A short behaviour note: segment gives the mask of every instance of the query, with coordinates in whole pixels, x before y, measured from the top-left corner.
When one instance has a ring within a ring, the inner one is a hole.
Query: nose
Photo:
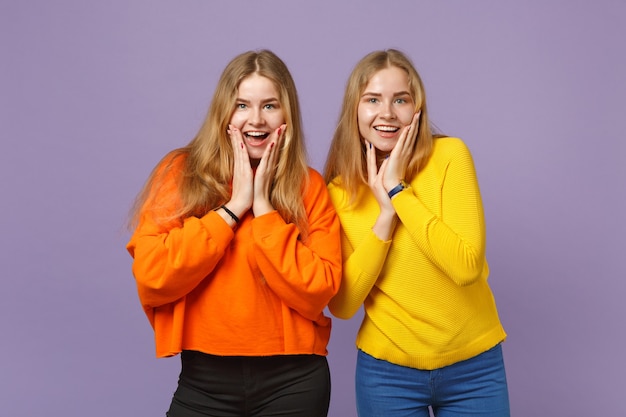
[[[396,118],[396,115],[393,106],[391,102],[384,102],[383,105],[381,116],[385,119],[392,120]]]
[[[249,122],[251,125],[258,126],[263,124],[264,123],[264,119],[262,113],[262,109],[258,108],[255,108],[251,113],[250,115]]]

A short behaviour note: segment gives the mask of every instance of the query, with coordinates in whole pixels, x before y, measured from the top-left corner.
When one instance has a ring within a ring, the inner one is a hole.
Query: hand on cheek
[[[275,210],[270,201],[270,190],[274,179],[280,151],[280,144],[283,139],[287,124],[283,124],[271,134],[270,142],[265,150],[257,169],[254,178],[254,190],[253,211],[255,216],[259,216],[266,213]]]
[[[253,197],[253,174],[247,150],[244,144],[242,135],[240,130],[232,125],[229,125],[228,132],[230,138],[233,151],[233,170],[231,199],[226,204],[231,211],[241,218],[252,205]]]
[[[416,112],[413,116],[410,124],[404,127],[396,145],[389,156],[389,160],[384,175],[384,188],[388,191],[399,184],[404,178],[407,167],[413,156],[421,112]]]

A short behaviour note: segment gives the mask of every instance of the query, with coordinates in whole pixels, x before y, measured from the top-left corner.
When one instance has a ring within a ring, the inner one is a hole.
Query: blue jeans
[[[510,416],[508,392],[501,345],[499,344],[493,348],[473,358],[431,371],[422,370],[396,365],[383,360],[379,360],[359,350],[356,369],[356,391],[357,409],[359,417],[373,417],[377,416],[392,417],[429,417],[428,406],[432,407],[435,417],[506,417]]]

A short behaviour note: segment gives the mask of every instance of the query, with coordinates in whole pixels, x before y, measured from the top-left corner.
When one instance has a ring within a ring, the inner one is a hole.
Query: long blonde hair
[[[227,128],[235,107],[238,88],[241,82],[253,73],[268,78],[275,86],[287,126],[280,144],[277,166],[270,195],[272,204],[286,221],[295,223],[306,237],[308,224],[302,198],[304,190],[308,183],[308,167],[303,135],[298,96],[293,78],[283,61],[270,50],[246,52],[235,57],[225,68],[219,80],[206,118],[198,133],[188,145],[170,152],[154,169],[136,200],[131,213],[130,227],[134,228],[138,223],[141,212],[151,210],[156,220],[164,224],[193,216],[200,217],[230,199],[234,161],[231,141],[227,133]],[[172,166],[182,162],[182,173],[176,177],[176,196],[161,197],[156,201],[154,194],[168,179]]]
[[[364,143],[359,132],[358,123],[358,105],[362,95],[370,80],[378,71],[392,67],[400,68],[408,74],[410,93],[416,105],[415,111],[421,110],[420,121],[413,156],[406,169],[406,178],[410,179],[414,177],[430,155],[433,141],[433,134],[429,120],[423,83],[413,64],[406,55],[395,49],[371,52],[360,60],[352,71],[347,83],[341,111],[337,127],[333,137],[324,171],[324,176],[327,183],[333,182],[339,185],[347,191],[350,197],[350,202],[354,202],[360,184],[367,183],[366,152]]]

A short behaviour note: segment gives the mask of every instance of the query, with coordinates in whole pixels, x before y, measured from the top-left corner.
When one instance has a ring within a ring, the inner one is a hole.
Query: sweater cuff
[[[211,210],[203,217],[200,220],[210,232],[211,236],[219,245],[222,250],[226,249],[234,237],[234,231],[226,221],[215,211]]]
[[[415,223],[420,224],[427,224],[437,217],[428,210],[414,193],[408,188],[397,194],[391,201],[398,215],[401,219],[404,225],[412,232],[410,225]]]
[[[392,240],[383,241],[372,231],[370,231],[360,246],[360,253],[366,255],[366,256],[359,257],[358,262],[363,272],[372,276],[378,276],[386,259]]]
[[[278,212],[279,211],[274,210],[253,219],[253,233],[263,238],[276,233],[276,227],[285,225],[285,222]]]

